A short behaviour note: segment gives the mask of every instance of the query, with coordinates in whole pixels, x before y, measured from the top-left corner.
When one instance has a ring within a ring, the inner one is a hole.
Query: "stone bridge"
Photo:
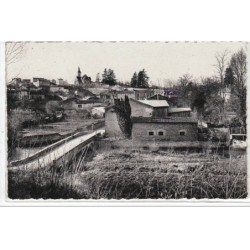
[[[21,160],[9,162],[9,168],[13,169],[21,169],[19,168],[32,169],[45,167],[47,166],[58,165],[69,162],[71,160],[75,157],[77,153],[81,152],[85,147],[93,143],[94,139],[98,136],[103,135],[105,131],[104,129],[99,129],[91,133],[87,134],[80,133],[80,132],[68,137],[49,146],[39,151],[33,155]]]

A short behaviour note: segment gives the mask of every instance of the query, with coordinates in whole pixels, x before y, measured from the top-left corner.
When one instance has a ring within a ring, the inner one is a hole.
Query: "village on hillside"
[[[134,73],[129,83],[117,80],[114,70],[107,68],[93,80],[80,64],[76,70],[74,82],[69,82],[61,78],[55,79],[47,79],[35,76],[31,79],[13,78],[7,85],[8,145],[9,193],[10,199],[45,198],[106,199],[129,199],[140,198],[144,199],[213,198],[243,198],[247,196],[246,177],[246,56],[242,49],[231,55],[226,65],[224,53],[216,55],[215,75],[198,79],[188,74],[184,74],[174,81],[168,81],[163,87],[151,82],[146,68]]]

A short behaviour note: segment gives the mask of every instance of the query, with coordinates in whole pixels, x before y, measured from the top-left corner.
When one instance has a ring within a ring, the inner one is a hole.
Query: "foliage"
[[[224,80],[225,85],[228,86],[228,87],[233,85],[234,83],[234,77],[233,72],[231,67],[227,67],[229,68],[226,68]]]
[[[121,99],[115,99],[115,103],[114,107],[117,117],[120,128],[122,132],[126,138],[130,138],[131,136],[132,129],[131,112],[131,108],[128,97],[129,96],[125,95],[125,100]]]
[[[246,126],[246,89],[247,69],[247,63],[246,58],[247,58],[246,54],[242,48],[241,50],[236,53],[233,54],[230,61],[230,67],[232,71],[234,80],[232,90],[234,94],[238,97],[240,105],[240,116]]]
[[[115,74],[113,70],[111,69],[106,69],[105,67],[104,72],[102,75],[102,83],[105,84],[112,86],[116,85],[117,82]]]
[[[184,87],[192,85],[192,83],[194,80],[192,76],[188,74],[184,74],[183,76],[179,77],[178,81],[181,86]]]
[[[82,78],[83,83],[87,85],[92,83],[91,77],[85,74],[84,74]]]
[[[9,114],[12,109],[15,109],[19,107],[19,101],[20,101],[18,97],[15,95],[9,90],[7,90],[7,113]]]
[[[145,69],[144,69],[140,71],[139,70],[138,74],[135,72],[132,77],[130,83],[131,87],[138,88],[149,88],[149,83],[148,85],[149,78],[146,73]]]
[[[184,100],[187,106],[191,106],[192,109],[196,109],[200,115],[201,115],[206,119],[210,119],[213,113],[217,115],[217,110],[221,110],[223,105],[223,101],[219,94],[220,88],[220,84],[216,78],[210,77],[204,78],[199,82],[195,80],[189,75],[185,75],[179,78],[179,84],[177,88],[180,98]],[[214,119],[218,121],[217,117]]]
[[[136,72],[135,72],[132,77],[131,80],[130,84],[132,85],[130,86],[136,88],[138,85],[138,77]]]
[[[63,111],[63,109],[60,105],[58,101],[48,101],[46,104],[46,112],[49,114],[54,114],[58,111]]]
[[[18,135],[19,133],[22,129],[24,120],[24,116],[20,114],[21,115],[12,115],[11,112],[8,114],[7,125],[7,137],[8,153],[8,157],[11,157],[12,155],[15,151],[15,149],[18,143]]]
[[[204,105],[204,109],[203,114],[206,121],[208,121],[213,124],[218,124],[221,122],[223,110],[224,101],[222,97],[219,95],[217,95],[213,96],[207,97]]]

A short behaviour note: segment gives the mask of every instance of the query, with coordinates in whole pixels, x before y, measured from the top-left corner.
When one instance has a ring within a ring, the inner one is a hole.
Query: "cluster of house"
[[[33,100],[41,99],[45,99],[46,95],[49,93],[54,93],[60,91],[68,93],[70,87],[68,83],[62,79],[60,78],[56,80],[50,80],[43,78],[24,79],[18,78],[14,78],[7,86],[7,90],[14,96],[15,96],[20,100],[24,100],[35,99]]]
[[[16,78],[8,85],[8,91],[15,95],[20,99],[37,99],[44,100],[45,106],[59,106],[67,116],[86,118],[95,117],[99,118],[105,117],[106,132],[109,137],[119,138],[123,137],[114,108],[114,99],[124,99],[127,95],[129,98],[132,112],[131,116],[133,125],[132,130],[132,138],[136,141],[193,141],[197,140],[197,119],[195,119],[189,107],[184,108],[177,107],[176,102],[177,96],[170,91],[166,91],[166,89],[140,88],[133,88],[117,85],[112,87],[107,85],[99,84],[99,86],[91,86],[89,82],[85,83],[86,77],[82,77],[80,69],[78,69],[76,79],[74,84],[70,84],[62,79],[54,80],[48,80],[44,78],[33,78],[33,80]],[[48,96],[53,96],[53,98],[48,98]]]
[[[96,117],[104,117],[105,113],[105,107],[114,104],[114,100],[124,98],[126,94],[130,99],[140,100],[144,100],[156,94],[164,94],[164,89],[155,89],[147,88],[145,89],[125,87],[120,85],[112,86],[99,83],[100,84],[94,83],[90,84],[91,80],[86,75],[82,75],[80,68],[78,68],[74,84],[70,84],[66,81],[60,78],[56,80],[49,80],[44,78],[34,77],[32,80],[28,79],[14,78],[7,86],[8,93],[13,96],[18,100],[29,100],[35,102],[39,100],[40,101],[39,105],[44,106],[44,110],[49,111],[46,107],[51,105],[52,102],[54,106],[60,106],[67,116],[81,114],[81,117],[89,116],[89,114]]]
[[[198,122],[194,115],[189,107],[184,108],[176,107],[168,97],[159,94],[155,94],[143,100],[138,100],[130,98],[131,113],[132,121],[132,138],[134,142],[144,142],[178,141],[197,141],[197,134]],[[105,118],[106,132],[109,137],[118,138],[122,138],[123,135],[118,122],[114,107],[111,104],[106,110]]]
[[[152,142],[159,143],[168,141],[189,142],[197,141],[200,135],[198,132],[201,125],[197,120],[195,112],[192,112],[187,103],[183,102],[174,88],[132,88],[128,86],[120,85],[110,86],[97,82],[93,83],[87,75],[82,76],[80,68],[78,68],[74,84],[70,84],[66,81],[60,78],[56,80],[50,80],[43,78],[24,79],[18,78],[14,78],[7,86],[8,94],[15,97],[13,100],[28,100],[33,104],[38,103],[39,107],[44,105],[45,114],[53,113],[53,117],[62,111],[65,115],[74,119],[91,118],[105,118],[105,126],[107,137],[118,139],[123,137],[114,108],[114,103],[116,99],[125,99],[125,95],[129,98],[131,109],[132,131],[132,140],[136,143],[140,143],[145,145],[145,141],[152,145]],[[37,119],[37,112],[33,109],[29,110],[17,109],[12,111],[17,116],[27,117],[27,120]],[[230,89],[226,89],[220,92],[226,103],[230,100],[231,93]],[[236,115],[232,114],[233,118]]]

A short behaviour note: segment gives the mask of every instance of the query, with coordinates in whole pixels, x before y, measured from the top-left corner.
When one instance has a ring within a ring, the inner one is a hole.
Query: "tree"
[[[140,88],[149,88],[149,83],[148,85],[149,78],[146,73],[145,69],[144,69],[140,71],[139,71],[138,75],[138,79],[137,82],[138,80],[137,87]]]
[[[96,80],[95,81],[96,83],[100,83],[101,79],[100,81],[100,73],[97,73],[96,76]]]
[[[221,96],[223,96],[223,100],[224,100],[222,108],[223,115],[224,113],[224,107],[225,99],[224,90],[223,90],[225,86],[224,80],[224,76],[227,64],[227,60],[228,51],[226,50],[222,51],[224,52],[218,53],[217,53],[215,57],[216,59],[216,64],[214,65],[218,74],[219,81],[220,86],[219,91]]]
[[[52,101],[48,101],[46,104],[46,113],[51,114],[55,114],[56,112],[57,111],[62,110],[61,106],[60,106],[58,101],[56,101],[50,100]]]
[[[114,109],[116,113],[118,121],[119,126],[122,132],[126,138],[130,138],[131,136],[132,129],[131,112],[131,107],[129,101],[129,99],[127,95],[125,95],[125,100],[121,99],[115,99],[115,102]]]
[[[184,87],[189,85],[189,84],[193,82],[193,77],[189,74],[184,74],[183,76],[179,77],[178,81],[180,85]]]
[[[206,102],[206,98],[205,89],[202,85],[200,86],[195,86],[191,92],[190,98],[191,100],[191,106],[192,108],[196,108],[199,114],[203,114],[204,112],[204,107]]]
[[[247,70],[247,60],[246,62],[247,57],[246,54],[242,48],[241,50],[236,53],[233,54],[230,61],[230,68],[232,69],[234,81],[233,88],[233,93],[238,97],[240,105],[240,114],[241,118],[245,125],[246,125],[246,90]]]
[[[102,76],[102,83],[106,83],[105,82],[107,78],[107,69],[105,68],[103,73]]]
[[[131,80],[130,84],[132,88],[133,87],[135,88],[138,87],[138,77],[136,72],[135,72],[132,77]]]
[[[9,66],[15,63],[19,60],[20,60],[23,55],[25,51],[25,43],[23,42],[9,42],[5,44],[5,62],[7,67],[11,67]],[[20,73],[20,72],[18,73],[10,78],[7,79],[7,82],[10,82],[11,80],[11,78],[17,78]]]
[[[206,121],[208,121],[214,124],[218,124],[221,122],[223,111],[222,106],[223,108],[224,103],[224,99],[219,95],[213,95],[206,98],[206,101],[204,105],[203,115]]]
[[[232,86],[234,83],[234,77],[233,72],[231,68],[232,67],[227,67],[225,73],[224,82],[226,86]]]
[[[6,65],[8,66],[16,62],[20,59],[23,54],[25,46],[25,43],[21,42],[7,42],[5,46],[5,51]]]
[[[179,98],[182,102],[182,104],[189,106],[193,109],[195,108],[200,116],[208,121],[212,119],[210,118],[214,115],[212,114],[216,114],[216,118],[212,122],[218,122],[221,117],[221,113],[223,110],[223,100],[219,94],[220,87],[218,79],[214,77],[210,77],[202,78],[199,82],[188,75],[185,75],[179,78],[179,85],[175,88],[178,93]]]
[[[8,89],[7,90],[7,111],[8,115],[10,115],[10,111],[13,109],[19,108],[17,107],[20,105],[20,101],[17,96],[12,93],[13,92]]]
[[[82,78],[83,83],[87,85],[91,84],[92,82],[91,77],[87,76],[89,75],[84,74]]]
[[[228,51],[226,50],[221,53],[217,53],[215,57],[216,59],[216,64],[214,65],[218,74],[220,81],[221,87],[224,87],[224,75],[227,64],[227,59]]]
[[[179,84],[177,88],[174,88],[177,90],[178,94],[178,95],[182,101],[184,101],[185,104],[189,106],[192,105],[192,96],[191,96],[194,90],[196,90],[195,87],[194,80],[192,76],[188,74],[184,74],[184,75],[178,78],[178,82]]]
[[[112,69],[108,69],[108,71],[105,67],[104,72],[102,76],[102,82],[103,84],[107,84],[111,86],[114,86],[117,82],[115,74],[113,70]]]

